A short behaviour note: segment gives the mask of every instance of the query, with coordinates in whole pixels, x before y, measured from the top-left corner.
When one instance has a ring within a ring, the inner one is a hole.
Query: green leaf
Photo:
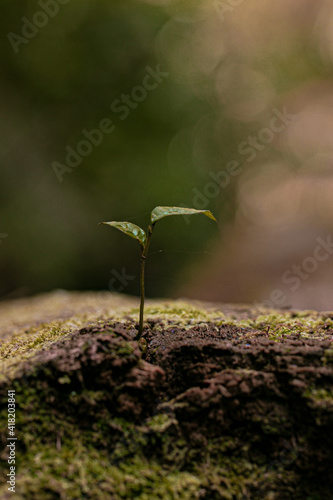
[[[100,224],[110,225],[108,226],[114,227],[131,237],[139,241],[142,246],[144,247],[146,242],[146,234],[144,230],[138,226],[134,224],[127,222],[122,222],[112,221],[110,222],[101,222]]]
[[[173,215],[184,215],[203,214],[217,222],[214,216],[211,211],[207,210],[199,210],[187,208],[177,207],[172,207],[158,206],[152,211],[151,216],[151,222],[154,223],[159,220],[165,217]]]

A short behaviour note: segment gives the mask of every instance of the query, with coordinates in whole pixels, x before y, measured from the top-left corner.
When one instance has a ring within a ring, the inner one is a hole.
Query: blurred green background
[[[306,221],[292,220],[287,213],[281,228],[268,221],[265,226],[259,217],[268,210],[265,205],[250,210],[272,186],[296,175],[299,183],[303,182],[303,166],[317,155],[325,153],[325,184],[332,174],[331,156],[333,148],[325,112],[332,90],[332,38],[329,24],[333,18],[331,5],[324,1],[280,2],[223,2],[160,0],[143,1],[14,0],[3,2],[0,22],[2,35],[0,76],[1,98],[0,250],[1,298],[15,297],[57,288],[74,289],[117,290],[132,294],[138,294],[138,244],[115,230],[97,225],[99,221],[126,220],[147,228],[150,212],[157,204],[211,209],[218,218],[218,226],[202,216],[192,217],[188,224],[181,216],[163,220],[156,229],[147,268],[147,296],[184,295],[207,299],[240,301],[263,300],[290,264],[303,256],[304,238],[298,236],[300,226],[310,238],[331,229],[331,222],[312,212]],[[256,151],[255,159],[249,161],[239,146],[252,134],[256,136],[272,117],[272,109],[284,109],[301,116],[310,101],[318,112],[311,120],[280,134]],[[83,130],[97,129],[102,119],[111,119],[114,127],[73,170],[55,174],[54,162],[65,165],[68,146],[76,150],[85,138]],[[212,172],[219,173],[231,161],[238,161],[242,173],[232,176],[226,187],[207,187],[212,180]],[[278,241],[291,241],[296,234],[298,249],[276,251],[274,240],[268,245],[263,258],[259,250],[268,240],[272,227]],[[166,73],[156,87],[144,93],[139,89],[148,73],[156,69]],[[290,196],[281,188],[271,219]],[[115,103],[131,95],[126,118]],[[299,306],[312,305],[311,301],[293,296],[289,301]],[[320,161],[314,160],[311,176],[323,175]],[[125,285],[113,278],[124,269],[129,277]],[[260,242],[251,254],[247,252],[249,238]],[[318,134],[318,141],[305,135],[310,125]],[[302,214],[307,195],[298,204],[297,213]],[[250,201],[245,196],[261,187]],[[277,254],[273,263],[270,254],[273,248]],[[254,263],[255,255],[260,255],[260,263]],[[316,102],[326,94],[328,101]],[[322,143],[323,129],[328,140]]]

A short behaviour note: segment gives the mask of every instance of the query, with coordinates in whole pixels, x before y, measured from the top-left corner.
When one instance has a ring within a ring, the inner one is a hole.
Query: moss
[[[266,332],[269,326],[269,338],[276,340],[285,335],[297,334],[303,337],[320,338],[328,332],[333,329],[333,319],[326,314],[308,311],[296,312],[287,311],[283,313],[268,309],[259,309],[255,310],[249,306],[229,307],[219,308],[215,306],[205,307],[182,301],[149,301],[144,314],[146,321],[160,321],[154,328],[162,330],[167,327],[177,326],[188,328],[213,322],[217,327],[223,325],[232,325]],[[18,322],[22,316],[25,322],[21,328],[15,327],[11,337],[0,344],[0,381],[14,377],[20,364],[25,360],[29,360],[37,351],[48,348],[54,342],[79,329],[91,325],[103,325],[111,316],[114,321],[124,322],[130,319],[135,325],[138,315],[139,308],[132,309],[129,305],[132,301],[126,298],[121,300],[121,307],[116,307],[119,301],[118,296],[106,293],[95,296],[85,295],[94,305],[97,301],[99,309],[88,312],[86,307],[83,312],[73,311],[69,318],[53,320],[47,323],[41,321],[36,327],[33,307],[30,306],[32,318],[30,320],[27,306],[22,306],[23,312],[17,307]],[[85,294],[68,294],[69,298],[75,302],[80,300],[85,304],[84,300]],[[48,307],[58,307],[58,294],[50,295],[50,303]],[[7,321],[15,324],[15,319]],[[100,301],[104,306],[101,311]]]
[[[181,301],[171,303],[167,302],[147,306],[145,312],[147,322],[159,321],[160,325],[154,326],[161,329],[174,326],[188,328],[209,323],[213,323],[218,327],[229,325],[244,329],[249,328],[267,333],[270,340],[278,340],[284,336],[295,335],[303,338],[320,339],[329,335],[332,337],[333,325],[333,319],[326,314],[310,311],[287,311],[283,312],[264,308],[255,309],[248,306],[226,306],[205,308],[191,304]],[[139,309],[134,307],[126,316],[136,322]],[[251,338],[251,333],[245,335]]]
[[[199,498],[200,479],[194,475],[187,472],[171,471],[166,471],[156,462],[143,459],[137,456],[132,460],[117,467],[111,465],[105,452],[84,446],[78,441],[75,447],[64,445],[58,450],[54,447],[45,446],[41,447],[31,446],[30,453],[20,465],[20,472],[17,478],[17,499],[33,498],[39,500],[59,498],[74,499],[87,497],[97,499],[112,498],[116,500],[132,498],[136,498],[144,500],[155,499],[177,498],[187,500]]]
[[[121,343],[121,344],[117,350],[116,353],[117,356],[126,356],[131,355],[134,351],[134,349],[132,345],[128,342],[125,341]]]
[[[145,318],[147,322],[152,321],[157,319],[163,327],[180,326],[190,328],[191,326],[209,322],[210,321],[218,321],[225,316],[220,312],[211,312],[181,301],[176,301],[172,303],[166,302],[160,302],[157,304],[151,305],[147,305],[145,309]],[[125,316],[129,317],[134,321],[136,321],[139,310],[138,308],[134,308]]]
[[[312,311],[303,311],[301,312],[287,311],[283,313],[267,309],[265,315],[262,312],[254,317],[240,321],[232,321],[235,326],[249,327],[253,329],[268,332],[270,340],[277,340],[283,336],[296,335],[302,338],[309,338],[314,339],[323,338],[323,336],[329,336],[330,330],[333,330],[333,322],[331,318],[324,314]]]
[[[30,443],[28,452],[19,460],[17,480],[17,499],[33,498],[39,500],[60,498],[73,499],[88,497],[96,499],[111,498],[115,500],[137,498],[144,500],[171,498],[189,500],[202,498],[202,490],[210,491],[209,498],[241,499],[244,492],[249,491],[250,485],[258,484],[265,471],[264,467],[255,466],[246,460],[226,458],[222,460],[220,450],[211,443],[210,448],[219,459],[211,458],[209,453],[206,453],[204,462],[195,462],[187,464],[187,470],[179,469],[180,454],[174,453],[174,463],[164,463],[160,460],[147,458],[137,449],[134,455],[128,453],[123,461],[114,465],[114,456],[110,462],[108,451],[87,445],[85,437],[74,431],[70,440],[65,438],[60,441],[46,444],[36,441]],[[0,494],[4,494],[6,486],[0,488]],[[272,480],[276,473],[270,472],[269,476]]]
[[[203,490],[211,499],[240,499],[265,478],[265,485],[268,477],[272,484],[277,482],[281,471],[271,470],[251,462],[238,448],[238,444],[233,438],[211,439],[203,449],[192,447],[179,433],[178,424],[174,417],[161,412],[145,421],[143,425],[136,425],[121,418],[115,418],[101,409],[97,402],[103,399],[103,392],[85,390],[83,396],[95,405],[96,410],[88,428],[79,429],[74,407],[73,415],[67,413],[66,418],[52,406],[53,390],[37,381],[35,387],[17,382],[13,386],[18,404],[16,426],[20,441],[17,457],[17,485],[15,499],[33,498],[37,500],[63,498],[67,500],[87,497],[97,499],[111,498],[115,500],[138,498],[143,500],[171,498],[189,500],[202,498]],[[6,493],[5,474],[4,470],[1,477],[0,497]],[[3,410],[0,418],[6,418]]]
[[[51,344],[81,328],[89,326],[102,325],[111,318],[115,321],[123,321],[134,300],[128,297],[106,292],[94,293],[80,293],[59,291],[27,299],[23,299],[7,303],[6,308],[2,313],[2,340],[0,344],[0,383],[17,376],[19,367],[24,361],[29,359],[39,351],[48,348]],[[45,323],[45,317],[50,317],[49,321]]]
[[[244,498],[305,498],[296,495],[299,484],[298,477],[278,460],[273,462],[264,455],[250,456],[247,447],[232,436],[210,438],[203,444],[193,444],[175,417],[186,403],[169,401],[170,413],[162,413],[162,409],[138,424],[114,415],[114,408],[106,403],[105,392],[72,386],[72,374],[58,375],[52,387],[46,380],[53,375],[44,367],[43,378],[35,371],[28,380],[19,376],[21,367],[37,353],[49,348],[53,343],[80,328],[98,325],[104,327],[109,320],[137,323],[138,310],[132,308],[137,301],[120,299],[110,294],[88,295],[82,301],[77,294],[68,294],[65,301],[55,294],[48,304],[49,322],[36,320],[39,301],[29,309],[28,305],[17,306],[19,326],[15,326],[15,315],[6,323],[12,325],[11,335],[4,339],[0,349],[0,383],[16,390],[17,407],[16,422],[18,440],[17,467],[17,498],[42,500],[87,498],[120,500],[133,498],[144,499],[194,499],[199,498],[240,500]],[[144,317],[160,330],[176,325],[186,328],[213,322],[217,328],[228,325],[244,328],[244,337],[252,337],[259,331],[268,332],[270,339],[278,340],[285,335],[298,335],[315,339],[329,338],[333,327],[332,317],[324,313],[281,311],[254,309],[249,306],[207,306],[179,301],[171,302],[149,301]],[[256,423],[261,433],[278,440],[281,428],[287,423],[283,414],[272,413]],[[332,395],[327,389],[312,387],[304,393],[304,398],[331,405]],[[133,344],[124,340],[114,347],[114,357],[125,358],[134,356]],[[0,498],[6,494],[6,467],[1,468]],[[323,365],[332,364],[332,348],[327,350],[322,360]],[[0,421],[5,422],[7,418],[6,410],[0,412]],[[65,305],[70,297],[77,306]],[[69,307],[61,317],[60,313],[65,307]]]
[[[324,366],[328,366],[333,364],[333,348],[328,348],[330,349],[326,349],[325,354],[322,359],[323,365]],[[331,343],[332,347],[333,347],[333,342],[332,345]]]
[[[333,405],[333,392],[322,388],[310,387],[312,388],[308,388],[304,393],[304,397],[310,398],[316,401],[329,403]]]
[[[168,428],[169,427],[174,424],[175,420],[168,415],[164,414],[158,414],[148,420],[146,424],[152,431],[161,433],[165,432]]]

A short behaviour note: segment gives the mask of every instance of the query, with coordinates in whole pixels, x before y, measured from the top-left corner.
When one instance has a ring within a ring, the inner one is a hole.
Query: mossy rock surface
[[[147,343],[146,352],[134,338],[137,332],[138,300],[109,293],[71,293],[59,291],[29,299],[0,303],[1,328],[0,335],[1,366],[0,373],[1,409],[0,436],[2,442],[0,484],[0,498],[31,499],[175,499],[284,499],[317,500],[332,499],[333,401],[333,313],[323,312],[259,309],[254,307],[210,304],[181,301],[147,301],[144,335]],[[8,390],[15,390],[16,408],[16,480],[15,493],[8,491],[7,404]]]

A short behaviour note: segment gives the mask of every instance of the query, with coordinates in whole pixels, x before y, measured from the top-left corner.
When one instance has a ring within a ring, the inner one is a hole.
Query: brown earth
[[[42,428],[41,447],[54,443],[55,450],[60,452],[69,432],[58,423],[64,420],[89,439],[94,448],[106,452],[108,465],[128,472],[120,480],[130,485],[122,489],[114,481],[101,487],[102,497],[90,488],[79,495],[63,488],[61,481],[47,487],[37,481],[30,484],[22,480],[21,498],[129,498],[272,499],[293,499],[320,500],[333,498],[332,453],[333,448],[332,359],[332,327],[324,322],[319,339],[315,331],[305,338],[299,333],[286,334],[276,339],[269,338],[269,325],[264,330],[224,323],[202,322],[190,328],[166,323],[165,318],[148,319],[144,332],[148,350],[144,353],[134,338],[137,332],[134,321],[100,321],[67,334],[23,361],[15,375],[15,383],[1,382],[2,401],[10,384],[16,388],[17,398],[34,389],[38,394],[38,407],[26,399],[20,404],[31,416],[20,417],[20,425],[26,424],[30,435],[37,436]],[[188,486],[169,486],[160,492],[155,479],[132,488],[128,466],[136,463],[137,456],[155,464],[168,475],[172,472],[191,474],[198,481],[192,491]],[[28,454],[29,440],[22,439],[21,455]],[[44,414],[59,424],[42,423]],[[22,459],[22,470],[31,458]],[[242,319],[242,312],[239,308],[237,315]],[[3,446],[6,434],[1,433]]]

